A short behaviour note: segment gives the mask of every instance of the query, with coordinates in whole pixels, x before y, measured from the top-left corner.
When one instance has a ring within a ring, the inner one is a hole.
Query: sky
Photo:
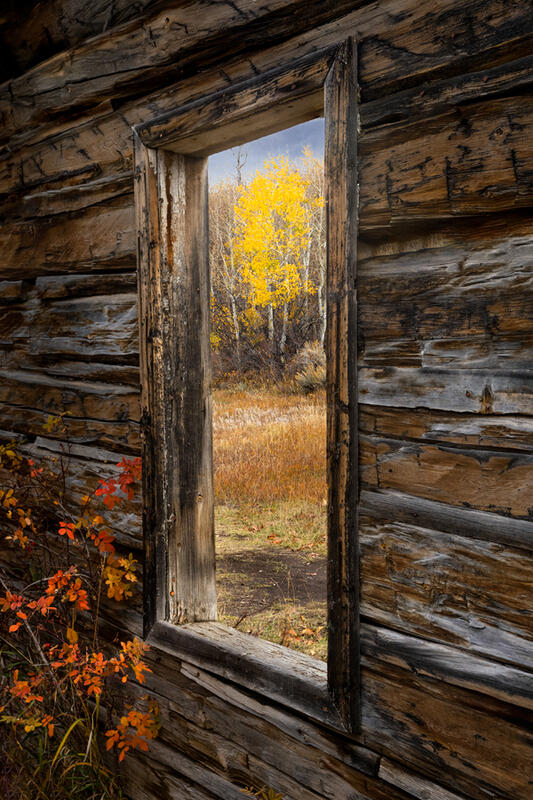
[[[324,118],[318,118],[253,141],[242,146],[242,151],[246,159],[245,165],[242,171],[242,176],[246,180],[258,169],[262,167],[263,161],[273,156],[285,155],[291,159],[296,159],[302,156],[304,147],[309,146],[315,156],[323,157],[324,147]],[[235,174],[236,160],[238,148],[234,148],[211,155],[208,162],[209,180],[210,185],[214,185],[220,181]]]

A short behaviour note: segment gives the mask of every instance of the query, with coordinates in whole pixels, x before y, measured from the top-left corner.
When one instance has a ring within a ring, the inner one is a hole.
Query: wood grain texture
[[[386,226],[406,220],[478,214],[531,205],[533,189],[532,173],[529,167],[532,158],[530,129],[533,123],[533,99],[526,97],[512,97],[456,108],[448,113],[426,119],[422,127],[418,121],[387,125],[361,136],[361,229]]]
[[[372,436],[360,436],[360,460],[361,482],[363,486],[402,492],[449,505],[476,509],[533,521],[533,456],[528,453],[482,450],[439,444],[433,444],[381,438]]]
[[[533,544],[532,527],[531,522],[465,508],[460,508],[442,503],[419,498],[413,495],[391,491],[361,490],[361,506],[365,513],[377,519],[404,522],[431,530],[457,534],[466,537],[505,545],[531,551]]]
[[[38,3],[29,2],[11,3],[7,0],[0,22],[0,35],[6,52],[4,80],[23,72],[58,52],[74,46],[85,39],[106,32],[111,28],[133,17],[139,16],[148,7],[154,4],[154,0],[115,0],[111,4],[106,0],[45,0]],[[21,4],[25,13],[20,17]]]
[[[419,242],[405,243],[403,252],[372,256],[360,260],[361,311],[359,320],[362,343],[360,364],[370,366],[426,367],[472,370],[514,370],[527,378],[528,369],[533,361],[533,322],[530,311],[530,296],[533,289],[533,250],[530,236],[519,229],[514,221],[505,234],[499,233],[488,243],[483,229],[479,238],[453,243],[444,235],[442,245],[438,239],[442,234],[439,229]]]
[[[234,669],[235,654],[217,665],[210,640],[177,656],[153,646],[149,689],[161,705],[162,731],[148,758],[129,758],[123,777],[134,800],[158,796],[192,800],[241,797],[241,785],[270,785],[290,800],[528,800],[531,793],[531,579],[530,462],[533,452],[531,184],[531,53],[533,13],[528,0],[386,0],[382,2],[275,0],[222,3],[206,0],[89,4],[84,0],[44,0],[25,14],[22,0],[14,17],[0,11],[1,32],[21,65],[42,62],[0,88],[3,118],[0,157],[0,440],[29,437],[23,447],[34,456],[57,455],[63,441],[42,433],[42,422],[66,403],[71,412],[72,478],[68,493],[75,505],[124,454],[140,452],[134,267],[136,249],[132,186],[142,180],[156,225],[139,244],[154,260],[154,273],[141,276],[142,292],[166,293],[158,268],[168,257],[159,235],[168,228],[169,191],[150,170],[133,173],[132,128],[219,91],[228,102],[274,67],[282,77],[264,104],[290,90],[290,66],[357,33],[364,149],[359,162],[364,209],[357,250],[361,471],[366,484],[361,491],[362,727],[355,737],[267,694],[281,689],[280,670],[262,694],[256,677],[246,686]],[[138,596],[132,608],[103,607],[102,639],[142,633]],[[163,375],[146,359],[163,344],[164,325],[141,312],[142,374]],[[139,507],[131,515],[113,517],[120,549],[140,557]],[[225,111],[222,102],[209,109],[196,106],[198,127]],[[13,552],[1,546],[1,566],[17,575]],[[148,541],[147,581],[167,566],[152,560]],[[174,509],[161,507],[162,535]],[[145,486],[154,487],[154,471],[145,463]],[[145,412],[142,426],[149,439],[151,420]],[[184,253],[187,236],[180,237],[175,252]],[[253,90],[240,99],[261,103]],[[313,73],[299,72],[302,88]]]
[[[517,372],[511,370],[449,369],[386,366],[377,368],[362,367],[359,371],[359,390],[362,401],[366,404],[412,409],[418,408],[466,413],[495,413],[533,416],[533,382],[530,370]]]
[[[205,160],[189,159],[163,151],[150,150],[136,140],[137,219],[139,247],[139,307],[142,397],[142,428],[145,439],[143,459],[145,465],[143,481],[145,509],[143,521],[146,545],[145,590],[147,631],[156,620],[169,619],[179,623],[216,618],[209,338],[209,274],[207,238],[207,165]]]
[[[421,440],[426,442],[456,444],[465,447],[499,449],[533,453],[533,419],[523,416],[466,414],[418,409],[393,408],[381,406],[360,405],[359,425],[361,432],[388,438],[411,440]]]
[[[418,800],[450,800],[464,800],[460,796],[447,790],[431,781],[402,768],[396,763],[386,758],[382,758],[380,762],[379,773],[379,777],[394,786],[406,791]]]
[[[355,0],[304,3],[294,0],[268,0],[259,8],[248,0],[240,0],[234,4],[218,4],[205,1],[155,13],[146,25],[124,24],[75,49],[67,56],[60,54],[10,83],[0,104],[6,137],[28,124],[99,103],[104,96],[120,97],[142,88],[146,91],[171,82],[176,73],[172,65],[179,61],[183,68],[209,63],[218,47],[229,61],[240,53],[251,57],[254,49],[276,43],[283,53],[283,42],[291,39],[291,26],[297,18],[302,36],[289,44],[292,55],[312,40],[314,47],[339,41],[348,35],[358,35],[365,41],[361,61],[362,85],[370,97],[390,85],[415,84],[454,68],[488,64],[511,45],[515,58],[528,54],[533,24],[531,11],[526,3],[507,4],[501,0],[492,0],[490,4],[443,0],[438,8],[405,0],[399,9],[396,0],[378,4],[360,3]],[[117,69],[116,51],[126,56],[121,69]],[[242,36],[248,23],[247,37]]]
[[[532,620],[531,553],[501,544],[472,539],[451,533],[435,531],[394,520],[378,520],[361,512],[361,613],[365,617],[385,626],[449,644],[533,671],[533,655],[530,638]]]
[[[413,780],[420,778],[419,793],[425,784],[439,796],[439,791],[479,798],[506,797],[516,789],[519,797],[527,797],[528,714],[520,710],[522,699],[512,691],[517,679],[510,679],[511,673],[519,678],[523,690],[530,694],[530,676],[520,670],[507,673],[491,661],[464,656],[456,648],[424,643],[422,639],[388,632],[373,626],[364,626],[364,713],[361,739],[389,757],[407,759]],[[250,756],[271,762],[272,787],[288,787],[288,797],[298,797],[286,774],[299,776],[303,791],[314,788],[319,797],[344,797],[349,785],[356,797],[402,797],[402,787],[387,787],[372,779],[373,772],[362,783],[358,767],[352,772],[324,755],[325,743],[319,744],[310,722],[289,723],[290,714],[271,706],[263,694],[253,695],[236,685],[226,683],[221,675],[225,667],[215,661],[206,667],[190,665],[186,655],[179,665],[154,643],[149,660],[153,671],[148,684],[162,703],[163,739],[189,755],[193,750],[195,763],[207,764],[220,775],[230,774],[238,752],[227,746],[228,739],[238,747],[246,741]],[[505,741],[507,749],[503,762],[486,757]],[[501,727],[496,737],[488,735],[493,715],[498,715]],[[506,773],[512,763],[520,764],[523,771],[511,776]],[[335,757],[348,767],[351,762],[337,750]],[[200,631],[211,623],[192,626]],[[258,648],[272,646],[256,640]],[[301,771],[298,765],[300,756],[305,759]],[[236,636],[246,648],[246,637]],[[456,728],[448,723],[457,715]],[[228,727],[228,712],[235,722]],[[304,743],[313,747],[306,755]],[[315,774],[323,782],[315,785]],[[280,723],[286,734],[279,734]],[[364,769],[372,768],[369,760]]]
[[[163,140],[165,148],[184,154],[198,156],[207,156],[219,149],[222,141],[226,149],[296,124],[304,122],[323,113],[324,100],[323,89],[325,79],[337,48],[327,48],[300,60],[270,71],[267,76],[262,75],[184,106],[136,128],[137,134],[146,147],[156,147]]]
[[[56,216],[9,222],[3,225],[0,231],[0,246],[2,250],[2,260],[0,264],[0,277],[8,279],[16,279],[34,277],[41,275],[75,272],[99,271],[112,268],[134,267],[135,247],[133,197],[130,195],[91,209]],[[94,230],[98,230],[98,237],[94,236]]]
[[[394,759],[402,762],[455,793],[459,792],[477,800],[493,798],[527,800],[531,786],[531,713],[490,698],[428,677],[413,670],[407,681],[405,673],[389,662],[380,669],[364,669],[362,675],[363,697],[363,718],[362,737],[363,743]]]
[[[286,17],[307,7],[306,28],[337,15],[354,4],[346,0],[330,3],[296,0],[266,0],[259,6],[252,0],[237,0],[231,3],[218,3],[211,0],[198,1],[176,6],[168,6],[156,13],[143,25],[127,23],[76,47],[70,52],[58,54],[43,64],[10,82],[0,97],[0,116],[6,137],[27,124],[50,119],[68,110],[72,113],[99,103],[102,96],[123,97],[167,83],[176,78],[175,62],[190,73],[212,61],[214,55],[224,47],[228,56],[249,53],[258,40],[265,44],[286,39],[291,34]],[[117,53],[122,53],[121,64],[117,60]]]
[[[327,246],[327,319],[326,336],[327,382],[326,388],[327,418],[328,544],[328,682],[343,719],[349,730],[357,730],[359,722],[359,698],[358,573],[357,508],[358,497],[357,466],[358,456],[357,431],[357,375],[354,369],[357,349],[357,306],[356,283],[358,207],[358,152],[357,148],[358,108],[357,55],[355,41],[349,38],[335,58],[325,83],[325,187]]]
[[[74,120],[71,114],[18,130],[0,156],[0,191],[27,189],[52,181],[56,188],[71,182],[79,183],[130,168],[132,163],[131,127],[202,96],[314,52],[318,48],[336,44],[349,34],[361,36],[363,100],[375,90],[382,98],[387,95],[386,87],[398,90],[398,85],[425,82],[425,92],[429,76],[451,72],[460,78],[468,67],[492,66],[496,50],[504,63],[508,48],[513,48],[515,59],[530,37],[533,26],[530,10],[524,2],[511,6],[501,0],[462,2],[455,0],[440,2],[438,10],[417,0],[404,0],[399,14],[397,0],[363,5],[341,17],[343,6],[327,3],[320,2],[322,14],[331,14],[328,4],[336,6],[338,18],[322,24],[320,19],[313,20],[310,4],[305,3],[305,19],[311,27],[310,31],[293,30],[289,40],[259,45],[243,59],[224,48],[224,70],[207,67],[176,82],[172,70],[166,86],[156,91],[156,82],[149,83],[149,92],[124,103],[119,111],[113,112],[105,101]],[[169,16],[169,46],[175,46],[176,32]],[[108,50],[121,47],[119,41],[113,38]],[[100,90],[99,100],[107,96]]]

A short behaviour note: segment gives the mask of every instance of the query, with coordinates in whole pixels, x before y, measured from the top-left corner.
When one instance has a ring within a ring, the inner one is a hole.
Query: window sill
[[[167,622],[155,622],[146,641],[150,646],[235,683],[242,687],[278,703],[338,731],[347,732],[328,690],[327,665],[307,655],[252,636],[216,622],[203,622],[187,624],[178,626]]]

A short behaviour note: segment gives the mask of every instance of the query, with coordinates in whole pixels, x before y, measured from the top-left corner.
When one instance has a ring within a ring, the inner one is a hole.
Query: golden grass
[[[325,454],[326,427],[324,393],[306,397],[280,394],[274,391],[246,391],[234,392],[219,390],[213,393],[213,408],[215,488],[216,503],[247,505],[269,504],[275,501],[307,500],[312,503],[322,504],[326,501]]]
[[[286,394],[273,388],[248,387],[242,390],[216,389],[213,393],[213,416],[217,551],[217,588],[220,620],[249,633],[325,659],[327,654],[326,597],[320,596],[325,579],[327,490],[326,485],[326,421],[324,392],[306,396]],[[293,582],[298,576],[300,591],[295,593]],[[317,570],[323,570],[317,585]],[[302,586],[310,586],[313,591],[302,590]]]

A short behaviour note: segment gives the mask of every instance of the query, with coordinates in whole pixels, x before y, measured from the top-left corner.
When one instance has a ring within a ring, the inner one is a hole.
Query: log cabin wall
[[[362,731],[353,739],[333,733],[188,663],[152,649],[150,689],[160,702],[162,729],[149,754],[127,758],[124,783],[133,800],[241,798],[240,786],[269,784],[289,800],[494,800],[531,798],[532,609],[533,315],[531,298],[533,255],[533,8],[528,0],[293,0],[175,1],[48,0],[4,4],[0,17],[5,84],[0,87],[0,188],[2,213],[0,275],[0,428],[4,439],[22,435],[35,453],[56,452],[62,442],[42,432],[48,413],[68,409],[76,494],[124,455],[140,450],[136,266],[131,127],[203,94],[205,87],[223,87],[352,34],[358,35],[361,85],[359,289],[362,677]],[[140,602],[128,613],[106,606],[105,632],[141,633]],[[123,547],[142,558],[139,510],[117,521]],[[2,563],[16,572],[12,554],[5,551]]]

